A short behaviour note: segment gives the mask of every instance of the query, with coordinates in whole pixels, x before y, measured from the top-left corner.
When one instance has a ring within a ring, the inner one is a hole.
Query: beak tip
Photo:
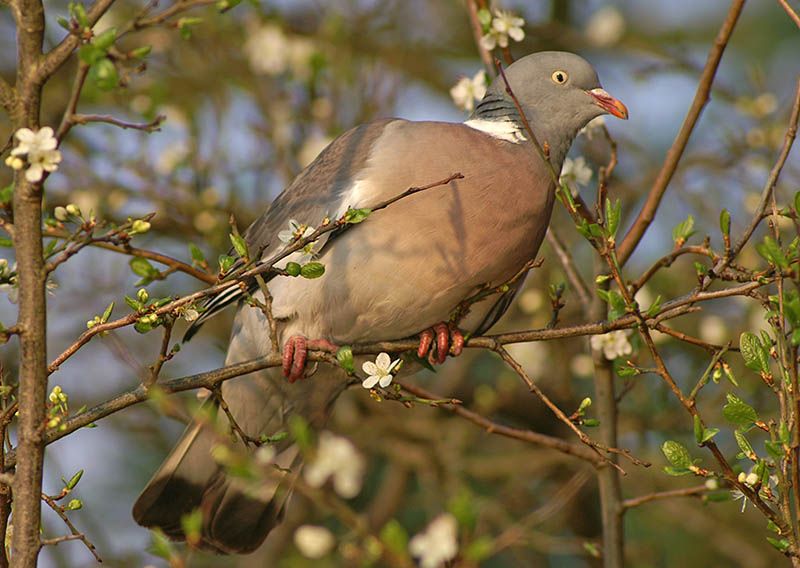
[[[597,88],[586,92],[594,99],[594,103],[608,113],[618,118],[626,120],[630,117],[626,106],[620,101],[616,99],[603,89]]]

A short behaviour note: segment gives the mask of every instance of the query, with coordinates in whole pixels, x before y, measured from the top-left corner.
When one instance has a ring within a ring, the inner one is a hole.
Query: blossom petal
[[[381,377],[379,381],[379,385],[383,388],[384,388],[388,387],[391,383],[393,379],[393,375],[389,374],[384,375],[386,376]]]
[[[379,369],[375,363],[371,361],[367,361],[362,364],[362,369],[366,374],[371,375],[379,375]]]
[[[518,27],[513,27],[508,30],[508,36],[509,36],[516,41],[519,42],[523,40],[525,36],[524,30]]]
[[[381,370],[385,372],[389,369],[391,363],[391,359],[387,352],[381,352],[377,357],[375,363],[377,367]]]
[[[378,375],[369,375],[362,383],[362,387],[368,389],[373,388],[378,382],[380,378]]]

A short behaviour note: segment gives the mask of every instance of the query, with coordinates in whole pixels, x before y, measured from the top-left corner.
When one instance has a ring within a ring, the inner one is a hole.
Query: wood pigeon
[[[422,333],[420,353],[424,356],[434,336],[437,362],[445,359],[451,334],[454,354],[460,349],[460,333],[445,324],[455,307],[486,284],[497,286],[509,280],[536,254],[546,231],[555,198],[554,177],[531,143],[517,107],[501,78],[496,78],[466,123],[414,122],[392,118],[360,125],[339,136],[298,176],[244,234],[251,251],[262,250],[265,259],[286,246],[278,237],[282,230],[303,231],[302,225],[316,227],[327,217],[336,220],[350,208],[369,208],[412,187],[424,186],[460,171],[464,178],[403,198],[340,234],[333,231],[313,249],[314,259],[326,267],[319,279],[275,277],[268,281],[285,368],[262,370],[224,382],[221,393],[237,423],[250,436],[272,435],[287,430],[287,420],[297,413],[316,429],[322,427],[337,396],[353,381],[341,368],[324,363],[305,369],[305,349],[311,346],[400,339]],[[226,470],[211,454],[225,437],[197,420],[190,425],[134,505],[133,516],[140,525],[161,528],[170,538],[184,540],[181,517],[198,508],[202,513],[202,533],[197,547],[219,553],[245,553],[255,550],[280,519],[291,475],[281,483],[252,484]],[[627,119],[626,107],[602,89],[594,68],[578,55],[562,52],[541,52],[524,57],[507,68],[506,77],[540,145],[546,146],[556,175],[577,133],[592,119],[604,113]],[[267,320],[261,309],[243,305],[236,315],[225,365],[267,355],[272,351]],[[472,306],[458,327],[474,334],[484,333],[506,310],[517,287],[502,297],[490,296]],[[300,467],[295,446],[286,439],[276,445],[278,464],[287,469]],[[242,297],[241,289],[233,287],[211,300],[203,320]],[[227,425],[229,420],[221,411],[216,420]],[[286,260],[298,260],[299,251]],[[251,293],[260,297],[255,283]]]

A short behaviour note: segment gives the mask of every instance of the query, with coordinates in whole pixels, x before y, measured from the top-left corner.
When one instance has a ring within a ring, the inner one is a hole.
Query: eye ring
[[[553,82],[559,85],[562,85],[566,83],[568,79],[568,75],[565,71],[561,70],[557,70],[552,73],[551,78]]]

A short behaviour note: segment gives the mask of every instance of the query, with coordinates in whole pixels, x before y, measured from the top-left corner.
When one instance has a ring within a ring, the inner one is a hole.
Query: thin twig
[[[93,122],[105,123],[117,126],[126,129],[132,129],[150,132],[159,131],[161,123],[166,119],[166,115],[159,115],[154,119],[147,123],[133,123],[120,120],[108,115],[86,114],[74,114],[71,119],[76,124],[80,124],[84,125]]]
[[[657,492],[625,500],[622,504],[624,510],[636,507],[649,502],[665,499],[669,499],[677,497],[694,496],[698,497],[710,490],[704,484],[696,487],[665,491],[661,492]]]
[[[591,463],[596,467],[604,464],[603,459],[595,452],[583,445],[569,442],[560,438],[545,435],[534,431],[517,429],[494,422],[485,417],[466,408],[459,404],[441,403],[434,406],[457,415],[482,428],[489,434],[496,434],[542,446],[570,455],[574,456]],[[429,392],[416,385],[401,381],[394,381],[405,391],[415,396],[431,400],[439,400],[447,398]]]
[[[591,298],[589,289],[582,277],[570,253],[554,231],[552,227],[549,227],[546,234],[549,245],[553,248],[559,258],[569,280],[572,284],[585,311],[591,305]]]
[[[45,502],[62,520],[70,530],[71,534],[64,536],[51,539],[41,540],[40,543],[42,546],[53,545],[69,540],[81,540],[84,544],[99,563],[102,563],[102,560],[93,544],[75,527],[66,514],[63,508],[59,505],[50,497],[43,493],[41,497]]]
[[[788,4],[787,0],[778,0],[781,5],[787,13],[791,19],[795,22],[795,23],[800,29],[800,15]]]

